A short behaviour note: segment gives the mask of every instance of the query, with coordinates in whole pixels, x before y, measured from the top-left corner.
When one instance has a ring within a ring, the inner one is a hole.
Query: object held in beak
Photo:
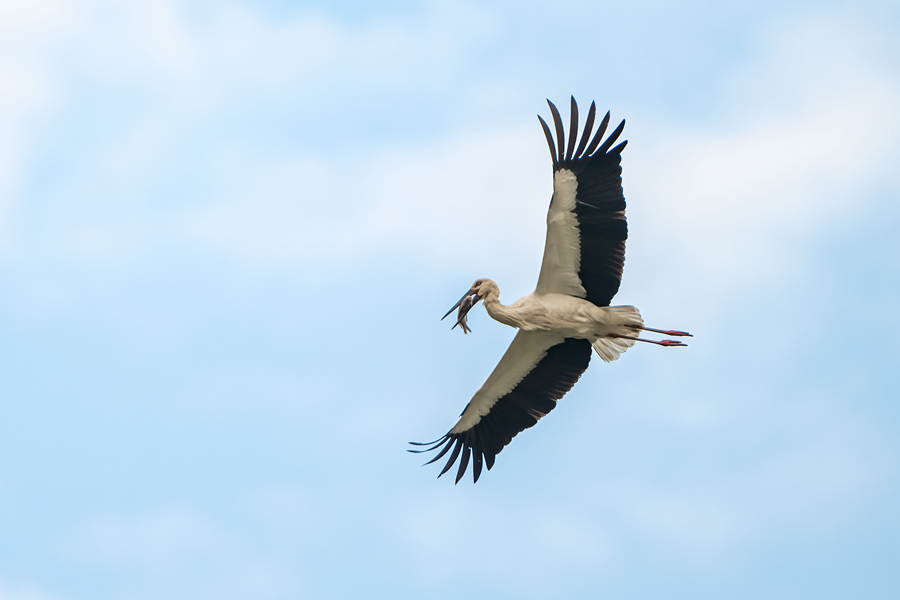
[[[459,308],[457,315],[457,322],[452,329],[459,325],[465,334],[472,331],[467,324],[467,314],[471,309],[481,298],[474,290],[470,289],[444,316],[442,320],[451,314],[455,308]]]

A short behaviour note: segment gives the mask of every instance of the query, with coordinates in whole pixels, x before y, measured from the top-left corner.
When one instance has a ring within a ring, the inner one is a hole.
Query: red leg
[[[609,334],[608,337],[614,338],[631,339],[631,340],[649,343],[660,345],[665,347],[684,346],[686,347],[687,345],[681,342],[673,340],[664,340],[658,341],[645,339],[629,336],[620,335],[614,334]]]
[[[685,332],[673,330],[662,330],[644,327],[640,329],[644,330],[671,336],[682,336],[693,337],[692,334]]]

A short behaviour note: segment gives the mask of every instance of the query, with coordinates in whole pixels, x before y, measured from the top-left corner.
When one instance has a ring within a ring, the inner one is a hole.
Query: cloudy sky
[[[359,1],[0,0],[0,573],[0,600],[396,598],[896,598],[900,593],[900,376],[897,305],[900,289],[900,6],[895,2],[587,2]],[[466,337],[438,320],[476,277],[494,278],[506,303],[534,288],[551,185],[549,154],[535,114],[547,116],[546,97],[565,107],[570,96],[627,120],[623,173],[630,228],[625,275],[617,303],[637,305],[648,325],[694,332],[689,349],[637,347],[609,366],[598,359],[552,415],[514,440],[475,486],[468,477],[457,486],[405,450],[407,442],[433,440],[447,431],[514,335],[477,309]]]

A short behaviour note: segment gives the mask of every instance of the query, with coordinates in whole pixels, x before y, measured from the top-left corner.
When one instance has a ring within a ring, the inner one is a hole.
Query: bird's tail
[[[636,338],[640,329],[643,325],[643,321],[637,308],[630,306],[605,307],[613,328],[612,333]],[[599,338],[592,344],[594,349],[603,361],[610,362],[616,360],[629,348],[634,345],[636,340],[618,337],[604,337]]]

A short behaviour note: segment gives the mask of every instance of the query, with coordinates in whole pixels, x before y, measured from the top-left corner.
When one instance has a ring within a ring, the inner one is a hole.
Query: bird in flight
[[[638,310],[631,306],[609,306],[621,283],[627,230],[620,161],[627,140],[612,147],[624,129],[624,119],[603,142],[610,116],[608,112],[591,138],[597,108],[592,102],[578,146],[578,111],[574,96],[571,100],[568,144],[558,109],[548,100],[556,132],[556,145],[547,123],[539,116],[553,162],[553,192],[548,213],[545,247],[536,290],[507,306],[500,304],[498,284],[489,279],[478,279],[444,317],[458,309],[456,326],[468,334],[467,313],[481,300],[490,317],[519,331],[491,374],[469,402],[451,431],[431,443],[411,443],[422,448],[410,452],[439,452],[427,464],[435,462],[452,450],[438,478],[459,462],[456,483],[464,476],[471,458],[474,482],[478,480],[484,464],[491,470],[497,454],[519,433],[550,412],[587,369],[593,350],[606,362],[615,360],[637,341],[669,347],[686,345],[671,339],[653,340],[638,337],[643,330],[673,337],[691,336],[687,332],[646,328]]]

